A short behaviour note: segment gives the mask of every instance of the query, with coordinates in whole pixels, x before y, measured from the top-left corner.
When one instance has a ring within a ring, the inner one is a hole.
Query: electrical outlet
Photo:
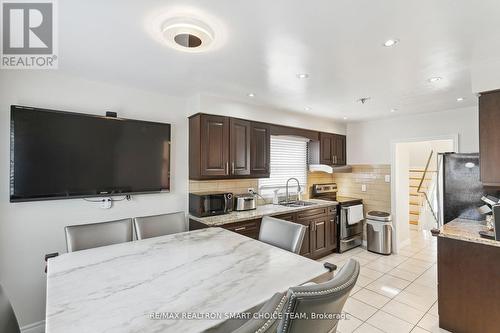
[[[366,184],[362,184],[361,186],[361,190],[362,192],[366,192],[367,191],[367,187]]]
[[[107,198],[103,198],[101,202],[101,208],[104,209],[110,209],[112,206],[112,198],[108,197]]]
[[[252,193],[256,193],[256,192],[254,188],[248,188],[247,192],[248,190],[248,193],[254,194]]]
[[[385,181],[386,183],[390,183],[391,179],[391,176],[389,175],[385,175]]]

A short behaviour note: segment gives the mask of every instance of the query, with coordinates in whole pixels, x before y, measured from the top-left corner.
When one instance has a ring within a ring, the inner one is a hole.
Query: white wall
[[[395,146],[395,159],[392,172],[394,181],[391,193],[392,209],[392,214],[394,218],[393,222],[393,226],[395,229],[395,233],[393,237],[393,242],[396,254],[400,247],[404,246],[409,240],[409,179],[410,157],[410,145],[407,143],[401,143],[396,145]]]
[[[346,134],[346,125],[342,123],[326,118],[291,112],[285,110],[281,110],[238,101],[230,100],[214,96],[202,95],[199,98],[198,109],[191,112],[192,113],[200,112],[212,114],[216,114],[229,116],[252,120],[284,125],[288,126],[340,134]]]
[[[409,147],[410,155],[410,169],[424,169],[428,160],[429,155],[432,150],[433,154],[429,166],[429,170],[437,170],[437,163],[436,154],[446,152],[454,152],[454,143],[452,139],[447,140],[438,140],[428,141],[414,142],[408,143]]]
[[[349,164],[391,164],[391,143],[408,139],[437,137],[454,135],[459,134],[459,152],[479,152],[478,111],[477,107],[463,108],[438,112],[397,117],[363,122],[351,123],[347,124],[347,156]]]
[[[4,286],[12,302],[20,321],[21,326],[43,320],[45,316],[45,293],[44,254],[54,252],[65,252],[64,225],[105,221],[129,217],[185,210],[187,201],[187,139],[186,100],[132,89],[61,76],[53,72],[33,71],[2,71],[0,78],[0,266],[0,281]],[[17,104],[97,114],[104,114],[105,109],[117,111],[120,117],[172,123],[172,186],[171,193],[132,196],[132,201],[117,202],[112,209],[106,210],[101,209],[95,204],[78,199],[20,203],[9,203],[9,118],[11,104]]]

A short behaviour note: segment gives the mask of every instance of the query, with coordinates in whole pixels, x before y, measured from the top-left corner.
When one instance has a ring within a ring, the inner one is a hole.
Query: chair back
[[[175,213],[142,217],[137,217],[134,219],[134,223],[136,234],[138,240],[155,237],[188,231],[184,212],[177,212]]]
[[[19,333],[21,332],[19,327],[18,322],[10,302],[1,285],[0,286],[0,332],[5,333]]]
[[[279,326],[278,332],[295,333],[312,332],[319,333],[336,332],[339,317],[326,320],[322,319],[311,320],[301,319],[297,316],[290,316],[286,314],[319,313],[335,314],[340,317],[344,305],[349,295],[357,280],[360,269],[359,263],[355,259],[350,259],[335,276],[334,278],[325,283],[293,287],[289,289],[287,295],[289,300],[285,310],[285,314]]]
[[[120,243],[132,241],[133,237],[133,232],[132,219],[123,219],[114,221],[98,223],[79,225],[67,226],[65,229],[67,248],[67,252],[71,252]]]
[[[303,225],[271,217],[266,216],[262,218],[259,235],[259,240],[266,243],[280,248],[297,254],[300,252],[305,234],[307,228]]]

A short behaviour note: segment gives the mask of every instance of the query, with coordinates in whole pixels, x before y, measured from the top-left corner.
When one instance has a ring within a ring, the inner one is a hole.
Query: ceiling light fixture
[[[300,73],[296,74],[297,78],[302,79],[304,79],[309,78],[309,74],[307,73]]]
[[[386,47],[392,47],[396,45],[399,41],[398,39],[389,39],[383,43],[383,46]]]
[[[349,118],[347,117],[343,117],[344,120],[347,120]]]
[[[248,95],[247,96],[251,98],[255,97],[255,94],[253,93],[248,93]]]
[[[193,18],[173,18],[164,22],[161,27],[163,37],[170,47],[185,52],[203,52],[210,48],[210,46],[214,40],[214,32],[208,25],[201,21]]]
[[[305,111],[309,111],[313,109],[312,108],[307,106],[307,107],[304,108]]]
[[[363,97],[357,100],[358,103],[365,104],[372,98],[368,96],[367,97]]]
[[[460,102],[464,101],[464,98],[463,97],[460,97],[456,99],[458,101],[456,102]]]
[[[398,109],[394,108],[393,108],[389,111],[392,113],[396,112]]]
[[[427,80],[431,83],[435,83],[442,80],[442,77],[432,77]]]

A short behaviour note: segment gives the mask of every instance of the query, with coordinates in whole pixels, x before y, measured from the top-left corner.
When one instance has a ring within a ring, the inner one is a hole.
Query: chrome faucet
[[[297,183],[297,192],[298,194],[301,190],[301,187],[298,179],[293,177],[291,178],[289,178],[286,183],[286,199],[285,197],[286,203],[289,203],[289,183],[291,180],[295,180]]]

